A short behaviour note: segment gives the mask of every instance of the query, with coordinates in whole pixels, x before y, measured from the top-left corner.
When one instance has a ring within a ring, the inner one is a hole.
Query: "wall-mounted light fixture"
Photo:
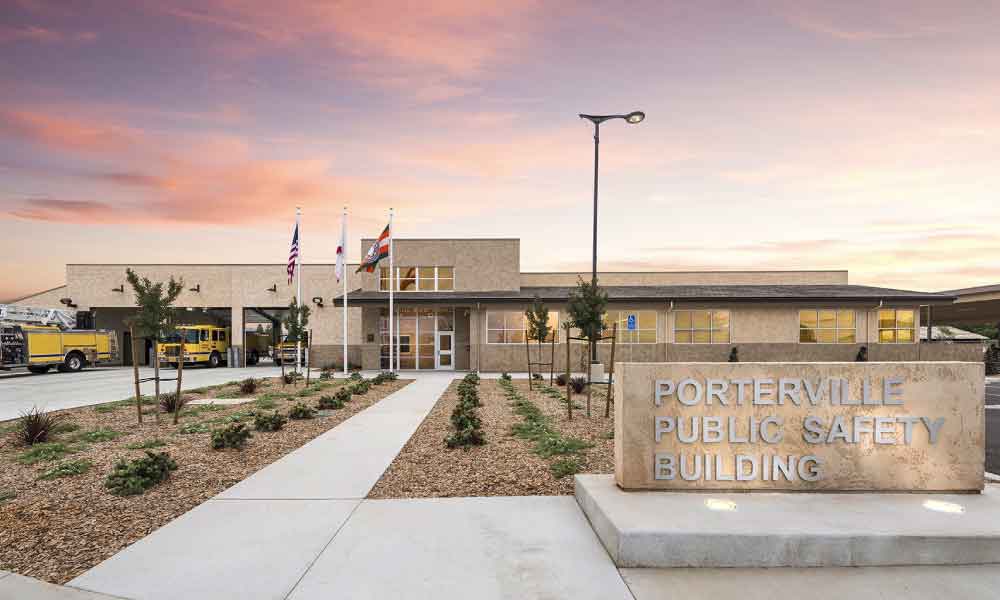
[[[200,293],[201,289],[200,288],[200,283],[198,284],[196,284],[196,286],[192,288],[189,288],[189,291],[193,292]]]
[[[122,284],[114,289],[113,287],[111,291],[121,293],[125,292],[124,291],[124,285]]]
[[[73,303],[71,298],[60,298],[60,303],[70,308],[77,308],[77,304]]]
[[[322,297],[312,297],[312,302],[321,308],[324,306]]]
[[[274,284],[269,288],[268,287],[266,291],[277,293],[277,286],[278,285]]]

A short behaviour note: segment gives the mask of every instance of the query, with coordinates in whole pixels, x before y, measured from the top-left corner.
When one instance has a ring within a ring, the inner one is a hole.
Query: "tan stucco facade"
[[[608,309],[656,313],[655,343],[618,344],[616,360],[641,362],[694,360],[725,361],[736,346],[741,360],[778,361],[800,357],[804,360],[853,360],[861,346],[867,346],[871,360],[933,360],[936,356],[973,360],[974,349],[933,344],[878,344],[878,307],[910,308],[920,315],[919,302],[894,305],[877,300],[834,302],[751,302],[732,297],[706,303],[665,299],[638,302],[612,301]],[[502,344],[489,342],[487,323],[490,311],[523,311],[530,302],[523,287],[572,287],[585,273],[521,273],[518,239],[398,239],[394,241],[394,264],[398,267],[452,267],[454,289],[436,293],[433,302],[423,302],[424,291],[396,292],[396,309],[447,307],[454,310],[455,368],[490,371],[525,371],[524,343]],[[292,301],[297,287],[288,284],[285,264],[226,265],[222,264],[68,264],[65,286],[25,299],[24,304],[46,306],[68,297],[81,311],[93,311],[97,325],[124,332],[124,321],[134,309],[134,298],[125,277],[130,265],[139,275],[161,282],[173,277],[184,280],[184,290],[175,305],[190,309],[191,319],[203,314],[240,332],[254,309],[280,310]],[[847,271],[805,271],[603,272],[599,281],[608,286],[761,285],[843,286],[848,283]],[[312,309],[313,364],[340,363],[343,359],[343,313],[334,300],[342,296],[343,284],[336,281],[333,264],[305,264],[302,268],[304,302]],[[374,369],[380,366],[380,317],[387,309],[387,302],[370,300],[378,288],[378,271],[355,274],[356,265],[347,266],[347,288],[369,295],[365,305],[348,299],[348,356],[350,364]],[[856,310],[855,344],[799,344],[799,310],[805,307]],[[730,339],[728,343],[702,344],[676,343],[674,323],[679,310],[722,309],[730,311]],[[563,331],[555,348],[555,370],[562,371],[567,366]],[[584,358],[583,345],[573,344],[570,365],[575,371]],[[567,321],[564,302],[548,302],[550,310],[558,311],[560,324]],[[478,299],[491,293],[517,296],[515,300]],[[600,344],[599,358],[610,361],[610,344]],[[366,239],[360,242],[363,254],[374,240]],[[234,334],[236,346],[242,339]]]

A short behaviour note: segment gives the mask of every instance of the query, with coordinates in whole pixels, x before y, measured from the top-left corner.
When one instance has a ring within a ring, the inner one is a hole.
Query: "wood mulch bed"
[[[304,384],[283,386],[278,378],[263,381],[252,403],[209,407],[188,405],[182,412],[179,426],[172,423],[172,414],[161,413],[157,424],[154,405],[145,406],[144,424],[138,426],[134,401],[56,411],[78,429],[58,434],[54,440],[76,450],[60,459],[28,465],[18,461],[27,449],[10,431],[14,422],[0,424],[0,568],[61,585],[187,511],[408,384],[408,380],[391,381],[372,387],[365,395],[356,395],[340,410],[326,411],[312,420],[290,420],[280,432],[255,432],[243,450],[211,450],[210,429],[224,426],[224,419],[241,419],[253,431],[253,418],[246,413],[256,408],[268,413],[276,409],[284,413],[299,400],[315,408],[318,396],[331,394],[343,380],[319,382],[325,389],[306,391]],[[167,451],[179,466],[166,481],[137,496],[117,497],[108,492],[103,484],[115,461],[143,457],[145,450],[126,447],[160,439],[164,445],[149,449],[154,452]],[[49,480],[38,480],[40,474],[58,464],[81,459],[92,461],[93,465],[83,474]],[[226,397],[239,397],[238,384],[226,384],[184,393],[186,399]],[[85,439],[83,435],[96,430],[110,430],[116,439],[103,441]],[[180,433],[180,426],[196,427],[202,423],[208,432]]]
[[[453,432],[449,417],[457,403],[457,381],[451,385],[369,494],[369,498],[404,498],[482,496],[563,495],[573,494],[573,476],[556,478],[549,469],[553,461],[563,457],[543,458],[534,452],[534,442],[512,436],[510,427],[523,420],[514,411],[502,388],[496,380],[482,379],[479,386],[479,397],[482,404],[478,411],[486,441],[485,445],[461,449],[448,449],[443,440]],[[565,402],[538,391],[528,392],[528,381],[513,381],[514,386],[549,418],[551,426],[565,436],[581,438],[593,445],[573,456],[581,462],[583,473],[613,473],[613,417],[604,418],[604,401],[595,395],[590,419],[581,408],[574,411],[573,421],[567,420]],[[582,407],[585,403],[585,395],[574,395],[574,404]]]

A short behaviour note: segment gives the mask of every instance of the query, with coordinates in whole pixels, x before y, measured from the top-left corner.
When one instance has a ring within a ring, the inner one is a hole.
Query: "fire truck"
[[[170,364],[173,368],[177,368],[180,349],[183,340],[184,365],[201,364],[214,368],[226,363],[230,341],[229,336],[229,329],[213,325],[180,325],[164,342],[157,345],[157,352],[161,360]]]
[[[24,367],[33,373],[45,373],[53,367],[62,372],[78,372],[86,365],[118,362],[119,356],[116,332],[107,330],[76,329],[76,317],[63,310],[33,308],[10,305],[0,305],[0,371]]]

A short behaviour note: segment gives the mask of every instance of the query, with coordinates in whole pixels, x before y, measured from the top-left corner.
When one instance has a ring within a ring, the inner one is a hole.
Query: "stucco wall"
[[[454,291],[484,291],[517,290],[520,286],[520,272],[519,239],[456,239],[436,240],[414,239],[396,239],[394,243],[394,265],[398,267],[421,266],[454,266]],[[361,287],[366,290],[378,290],[378,270],[370,274],[363,272],[359,275]],[[365,253],[375,240],[365,238],[361,243],[361,254]],[[421,292],[400,292],[415,295]]]
[[[601,285],[673,285],[696,284],[737,285],[793,284],[834,285],[848,283],[848,272],[844,270],[826,270],[822,271],[693,271],[671,272],[598,272],[598,278]],[[574,286],[580,278],[589,281],[592,273],[542,272],[526,272],[520,274],[521,286]]]

